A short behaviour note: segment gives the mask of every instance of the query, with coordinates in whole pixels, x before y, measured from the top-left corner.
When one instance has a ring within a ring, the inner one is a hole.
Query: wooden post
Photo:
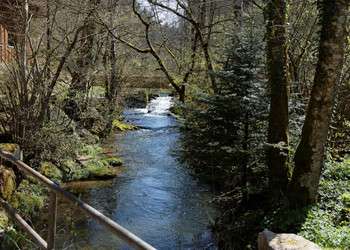
[[[57,196],[55,192],[54,191],[50,191],[50,195],[49,214],[48,233],[47,246],[49,247],[46,249],[50,250],[55,249],[55,242],[56,228],[57,208]]]

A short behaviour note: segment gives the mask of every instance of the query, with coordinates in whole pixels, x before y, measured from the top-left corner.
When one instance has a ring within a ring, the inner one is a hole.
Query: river
[[[168,110],[172,103],[171,97],[164,96],[153,99],[145,109],[130,109],[125,111],[124,115],[127,121],[142,127],[142,129],[111,136],[106,146],[107,150],[111,150],[118,157],[123,159],[124,165],[121,169],[118,177],[110,181],[86,182],[71,187],[73,191],[81,194],[81,199],[94,207],[130,231],[158,249],[216,249],[215,241],[208,227],[216,212],[210,201],[213,197],[214,193],[209,186],[202,184],[195,179],[185,167],[178,163],[171,153],[177,142],[179,133],[175,127],[177,123]],[[127,245],[93,221],[82,216],[78,216],[78,219],[74,221],[74,231],[77,235],[75,242],[78,249],[131,249]],[[71,239],[63,229],[58,231],[61,236],[57,246],[59,250],[65,248],[74,249]],[[61,224],[68,221],[69,211],[61,220]],[[64,210],[65,203],[59,206]]]

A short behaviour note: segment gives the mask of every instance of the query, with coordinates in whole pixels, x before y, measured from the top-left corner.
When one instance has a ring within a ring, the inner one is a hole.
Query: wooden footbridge
[[[18,224],[23,230],[25,230],[35,243],[42,249],[55,249],[56,222],[57,212],[57,196],[65,200],[74,206],[75,206],[82,212],[111,232],[129,245],[137,249],[156,249],[121,226],[92,207],[85,203],[50,180],[7,152],[0,149],[0,159],[2,158],[14,164],[21,170],[43,184],[50,189],[49,215],[48,228],[48,237],[46,241],[17,214],[4,200],[0,198],[0,204],[6,211]]]
[[[150,76],[129,76],[124,78],[124,82],[126,83],[126,87],[131,88],[158,88],[166,89],[171,88],[171,87],[166,77]]]

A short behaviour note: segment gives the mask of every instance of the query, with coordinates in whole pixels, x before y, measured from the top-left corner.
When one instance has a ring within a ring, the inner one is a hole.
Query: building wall
[[[0,63],[8,62],[14,55],[14,48],[8,45],[8,32],[0,23]]]
[[[13,61],[17,58],[17,60],[20,60],[21,59],[16,56],[16,51],[13,46],[10,46],[9,41],[9,34],[7,30],[4,26],[0,24],[0,63],[4,63],[8,62]],[[28,41],[26,45],[27,59],[27,63],[30,63],[30,59],[29,59],[31,55],[30,52],[31,51],[29,42]],[[17,42],[14,40],[17,40],[15,37],[13,42]]]

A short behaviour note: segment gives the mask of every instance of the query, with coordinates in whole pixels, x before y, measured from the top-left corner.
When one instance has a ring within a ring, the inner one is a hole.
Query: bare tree
[[[211,81],[211,87],[216,94],[218,90],[216,80],[213,74],[209,74],[214,71],[213,63],[209,47],[209,43],[211,34],[211,32],[207,33],[207,40],[205,37],[204,30],[206,15],[206,10],[207,4],[206,0],[199,1],[199,14],[196,18],[195,12],[193,6],[193,1],[188,1],[187,5],[183,2],[179,0],[176,0],[177,6],[176,8],[173,8],[168,5],[164,4],[160,1],[148,0],[148,2],[154,5],[162,8],[174,14],[178,17],[188,22],[192,25],[196,37],[198,38],[200,46],[205,58],[207,70]],[[209,31],[213,30],[212,29],[212,22],[208,27],[210,28]],[[213,7],[211,10],[212,11],[216,10]],[[213,19],[211,16],[211,22]],[[213,12],[211,15],[214,16]]]
[[[17,54],[22,56],[17,60],[13,60],[6,65],[6,76],[1,82],[1,86],[0,90],[3,97],[0,101],[4,109],[5,118],[1,123],[4,131],[8,131],[14,136],[14,140],[19,143],[25,150],[30,143],[28,140],[32,131],[40,130],[46,117],[48,108],[56,86],[68,58],[77,44],[79,35],[85,25],[80,22],[75,23],[65,30],[64,35],[60,36],[60,40],[56,40],[57,36],[50,41],[55,41],[55,46],[48,51],[43,42],[46,31],[45,23],[35,22],[29,8],[28,0],[23,0],[22,2],[14,5],[13,3],[9,6],[14,12],[18,11],[18,15],[22,17],[22,29],[16,34],[20,41],[20,45],[17,50]],[[27,57],[30,52],[30,63],[27,63]],[[49,68],[53,74],[47,74]],[[61,28],[55,27],[61,31],[63,30],[62,25]]]

